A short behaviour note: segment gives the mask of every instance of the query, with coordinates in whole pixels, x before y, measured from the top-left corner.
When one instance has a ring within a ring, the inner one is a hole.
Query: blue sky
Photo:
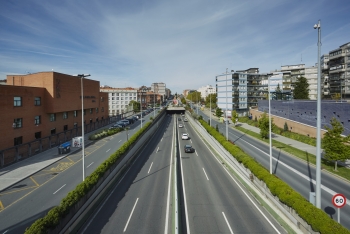
[[[101,85],[116,87],[139,87],[143,85],[149,86],[154,82],[163,82],[174,92],[181,92],[185,89],[195,89],[208,84],[215,85],[215,76],[224,73],[226,69],[233,70],[241,70],[256,67],[260,68],[260,72],[269,72],[276,69],[280,69],[281,65],[304,64],[311,66],[317,62],[317,31],[312,28],[320,18],[322,30],[322,55],[350,41],[350,0],[305,0],[301,1],[289,0],[187,0],[170,1],[166,0],[103,0],[99,1],[83,0],[40,1],[32,0],[20,1],[2,0],[0,10],[0,79],[5,79],[7,75],[33,73],[43,71],[54,71],[67,74],[89,73],[92,79],[100,81]]]

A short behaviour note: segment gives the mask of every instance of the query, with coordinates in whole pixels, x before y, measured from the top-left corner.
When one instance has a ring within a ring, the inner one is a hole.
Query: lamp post
[[[211,126],[211,94],[209,94],[210,100],[209,98],[210,102],[210,128]]]
[[[226,139],[228,142],[228,123],[227,112],[228,111],[227,107],[228,109],[227,104],[227,72],[228,68],[226,68],[226,111],[225,115],[226,121],[225,119],[226,125]]]
[[[154,103],[153,107],[154,117],[155,119],[155,92],[154,94]]]
[[[318,29],[318,58],[317,56],[318,62],[318,68],[317,83],[318,81],[317,88],[317,134],[316,139],[317,137],[316,152],[316,192],[315,190],[316,198],[316,207],[320,209],[321,207],[321,66],[320,62],[321,46],[321,24],[319,19],[318,24],[314,24],[314,29]]]
[[[91,75],[89,74],[78,74],[77,76],[81,78],[81,95],[82,113],[82,156],[83,174],[83,182],[85,179],[85,162],[84,157],[85,159],[84,148],[85,148],[84,143],[84,110],[83,97],[84,99],[83,92],[83,79],[84,77],[88,77]]]
[[[272,174],[272,142],[271,125],[271,99],[270,94],[271,96],[270,87],[270,75],[268,74],[268,97],[269,113],[269,141],[270,163],[270,174]]]

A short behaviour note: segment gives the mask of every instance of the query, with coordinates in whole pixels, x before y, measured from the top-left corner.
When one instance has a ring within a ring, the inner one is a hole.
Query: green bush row
[[[116,163],[118,159],[128,151],[130,147],[142,134],[151,124],[153,122],[148,122],[115,152],[96,169],[91,175],[87,176],[83,182],[76,186],[74,190],[68,193],[66,197],[62,199],[60,205],[51,209],[46,216],[35,221],[30,227],[26,229],[25,234],[41,234],[48,233],[50,229],[54,229],[60,222],[69,212],[84,196],[88,194],[89,191],[93,189],[98,182],[111,167]],[[102,137],[107,134],[117,131],[116,129],[114,130],[103,131],[95,135],[98,135],[98,137]]]
[[[350,231],[332,219],[323,211],[315,207],[297,192],[295,191],[287,184],[274,175],[270,174],[268,170],[267,170],[251,157],[244,152],[237,146],[227,141],[214,127],[210,127],[205,121],[199,120],[203,127],[233,156],[248,169],[259,179],[265,182],[273,195],[278,197],[281,202],[294,209],[300,217],[310,225],[314,231],[322,233],[346,233],[350,234]]]
[[[119,128],[115,128],[113,129],[105,129],[97,133],[93,134],[89,136],[89,140],[97,140],[108,136],[113,135],[120,132],[124,130],[125,129]]]

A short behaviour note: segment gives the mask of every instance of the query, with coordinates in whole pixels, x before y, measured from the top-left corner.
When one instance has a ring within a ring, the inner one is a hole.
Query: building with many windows
[[[108,120],[108,108],[107,95],[99,91],[100,84],[99,81],[53,72],[41,72],[37,73],[24,75],[7,75],[6,85],[0,85],[0,120],[0,132],[6,133],[6,137],[3,137],[0,142],[0,157],[1,165],[7,164],[14,159],[8,155],[16,155],[15,160],[27,157],[37,152],[41,151],[68,140],[77,135],[81,135],[82,117],[82,106],[81,83],[83,87],[84,115],[85,131],[88,132],[105,125]]]
[[[342,98],[350,98],[350,42],[340,46],[336,49],[329,52],[328,72],[329,74],[329,88],[330,94],[333,98],[338,95]]]
[[[152,83],[151,85],[151,89],[149,90],[155,93],[163,96],[163,99],[165,99],[169,96],[167,96],[166,87],[165,83],[160,82],[158,83]]]
[[[110,116],[114,116],[126,113],[131,111],[129,104],[131,100],[137,101],[138,99],[138,90],[134,88],[129,87],[123,88],[114,88],[106,86],[104,86],[100,88],[100,92],[108,93],[109,117]]]
[[[216,93],[216,89],[210,85],[208,85],[200,87],[197,91],[201,93],[201,98],[205,100],[206,97],[210,94],[214,94]]]
[[[224,111],[227,109],[229,111],[236,110],[239,115],[247,115],[250,107],[257,106],[258,100],[266,99],[267,95],[267,85],[265,81],[267,80],[268,74],[259,74],[259,68],[250,68],[250,69],[227,73],[216,76],[216,84],[217,102],[217,106]]]

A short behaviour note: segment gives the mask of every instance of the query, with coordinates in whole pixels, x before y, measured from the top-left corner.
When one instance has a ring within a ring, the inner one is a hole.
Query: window
[[[74,113],[74,117],[77,117],[78,112],[75,110]]]
[[[56,128],[52,128],[54,129],[51,129],[51,135],[56,134]]]
[[[90,119],[90,125],[92,123],[92,119]]]
[[[16,118],[18,119],[14,119],[13,126],[15,128],[21,128],[22,126],[22,118]]]
[[[63,119],[67,119],[68,117],[68,112],[63,112]]]
[[[68,129],[68,125],[64,125],[63,131],[67,131]]]
[[[74,123],[74,128],[77,128],[78,126],[78,124],[76,123]]]
[[[104,102],[104,98],[102,96],[101,98],[101,102]]]
[[[41,122],[41,116],[39,115],[40,116],[35,116],[35,125],[39,125]]]
[[[36,106],[40,106],[41,104],[41,97],[35,97],[34,101],[34,105]]]
[[[101,107],[101,112],[104,112],[104,107]]]
[[[93,109],[91,107],[90,109],[90,114],[94,113],[93,112]]]
[[[36,132],[35,135],[35,139],[40,139],[41,137],[41,132]]]
[[[98,108],[96,108],[96,113],[98,113]]]
[[[99,118],[96,118],[96,122],[100,121],[99,120]]]
[[[14,106],[22,106],[22,101],[21,97],[14,97]]]
[[[21,135],[20,137],[18,137],[14,138],[14,146],[22,144],[23,139]]]
[[[56,121],[56,114],[50,114],[50,122]]]

